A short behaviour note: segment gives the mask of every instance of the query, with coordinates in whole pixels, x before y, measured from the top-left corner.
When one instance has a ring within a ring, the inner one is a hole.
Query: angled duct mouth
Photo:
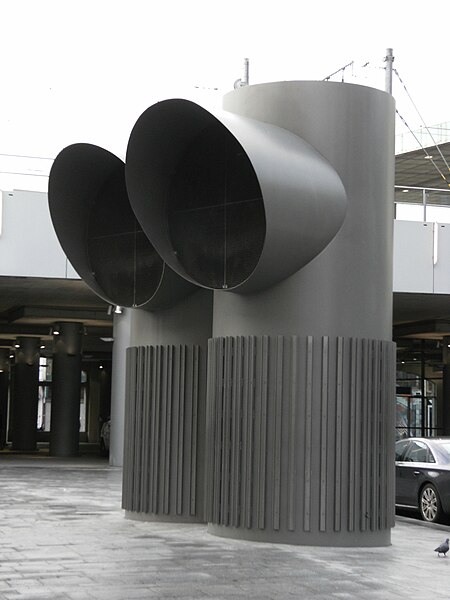
[[[126,172],[127,184],[133,207],[144,229],[175,270],[191,281],[209,289],[224,289],[237,287],[250,276],[257,264],[263,248],[266,229],[265,214],[261,190],[252,164],[239,142],[222,123],[211,114],[191,102],[173,100],[160,103],[144,113],[132,132],[128,148]],[[157,228],[152,226],[152,218],[158,224]]]
[[[148,309],[163,308],[174,303],[182,296],[192,291],[192,287],[169,269],[148,239],[136,218],[130,205],[125,184],[124,163],[117,157],[102,148],[89,144],[74,144],[62,150],[55,160],[50,174],[48,195],[51,218],[60,243],[73,266],[80,276],[96,294],[111,303],[126,307],[139,307]]]
[[[342,225],[347,207],[346,194],[340,178],[328,162],[312,147],[293,133],[276,126],[226,112],[215,115],[189,100],[172,99],[152,106],[143,113],[133,128],[128,145],[125,173],[128,192],[133,209],[143,229],[167,264],[186,279],[208,289],[225,289],[242,292],[252,292],[268,287],[292,274],[317,256],[332,239]]]
[[[235,288],[251,276],[257,264],[263,248],[266,231],[265,213],[261,190],[253,167],[247,155],[237,139],[217,119],[210,120],[187,144],[170,185],[167,200],[167,224],[171,246],[184,272],[200,285],[215,289]]]

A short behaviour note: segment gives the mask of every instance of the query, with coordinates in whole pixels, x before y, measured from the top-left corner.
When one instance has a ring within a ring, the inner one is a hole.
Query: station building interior
[[[40,353],[37,434],[37,450],[44,451],[49,442],[52,387],[52,364],[55,333],[60,323],[79,323],[82,328],[82,361],[79,441],[93,452],[100,452],[101,427],[108,418],[110,410],[114,311],[120,311],[120,307],[112,306],[100,298],[80,279],[12,276],[0,274],[0,447],[5,451],[12,450],[11,411],[11,391],[15,366],[15,353],[21,339],[38,338]],[[396,418],[397,438],[416,435],[450,435],[450,289],[444,293],[432,293],[420,291],[396,291],[394,285],[393,304],[393,339],[397,345],[397,403]],[[439,142],[439,155],[434,144],[410,150],[396,150],[395,185],[396,220],[413,220],[424,224],[437,221],[450,224],[450,195],[449,184],[436,167],[436,163],[450,162],[450,141]],[[432,213],[435,208],[443,209],[447,217],[437,219]],[[450,269],[450,256],[447,256],[447,269]],[[47,256],[43,255],[39,258],[44,262]],[[11,195],[15,192],[2,192]]]
[[[0,319],[0,355],[2,363],[0,371],[2,410],[2,432],[1,447],[6,448],[11,447],[12,438],[11,423],[11,394],[16,348],[24,338],[36,338],[40,345],[38,404],[36,431],[37,449],[48,446],[50,429],[53,349],[55,325],[59,323],[73,322],[80,323],[83,331],[82,348],[80,414],[80,442],[93,445],[94,452],[100,448],[100,434],[102,425],[109,417],[111,394],[111,373],[113,308],[95,295],[82,280],[68,280],[10,277],[0,277]]]
[[[394,284],[393,305],[393,338],[397,345],[397,437],[450,435],[450,293],[429,293],[396,291]],[[415,218],[414,221],[430,224],[437,221],[444,226],[450,222],[450,192],[444,165],[450,160],[450,142],[439,143],[440,139],[448,140],[448,122],[433,130],[433,139],[439,144],[402,152],[397,149],[395,173],[396,187],[395,192],[396,220]],[[450,268],[450,253],[442,257],[448,273]]]

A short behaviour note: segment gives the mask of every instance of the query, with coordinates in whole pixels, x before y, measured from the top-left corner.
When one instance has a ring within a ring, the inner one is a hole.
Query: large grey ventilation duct
[[[133,209],[143,229],[166,263],[175,271],[191,282],[210,289],[227,289],[245,293],[263,289],[293,274],[319,254],[331,241],[343,223],[347,204],[346,193],[340,178],[328,162],[309,144],[286,129],[228,112],[216,116],[191,101],[175,99],[161,102],[147,109],[137,121],[130,136],[125,169],[127,187]]]
[[[139,307],[151,310],[163,308],[172,305],[196,288],[184,280],[167,267],[141,228],[130,205],[125,184],[123,161],[104,149],[91,144],[79,143],[67,147],[61,151],[55,160],[50,173],[48,193],[50,213],[57,236],[68,258],[80,276],[95,293],[109,302],[127,307]]]
[[[137,120],[128,145],[125,175],[131,204],[141,226],[167,264],[190,281],[214,291],[212,334],[208,350],[206,439],[206,516],[210,533],[267,542],[341,546],[389,545],[394,518],[394,432],[392,408],[395,346],[392,342],[392,239],[394,167],[394,102],[389,94],[360,86],[322,82],[282,82],[237,88],[224,97],[224,111],[217,116],[186,100],[166,100],[151,107]]]

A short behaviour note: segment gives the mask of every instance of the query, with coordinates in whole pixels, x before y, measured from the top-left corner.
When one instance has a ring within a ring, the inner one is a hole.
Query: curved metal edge
[[[266,288],[296,272],[319,253],[333,238],[341,226],[346,213],[346,194],[341,180],[329,163],[308,144],[291,132],[276,126],[226,112],[214,114],[188,100],[172,99],[160,102],[150,107],[140,116],[131,133],[127,150],[125,174],[130,201],[143,229],[167,264],[184,278],[198,284],[181,265],[171,245],[165,203],[172,175],[190,141],[213,121],[219,122],[241,145],[252,163],[262,191],[266,218],[266,240],[257,266],[247,280],[227,291],[251,292]]]
[[[122,160],[103,148],[88,143],[77,143],[63,149],[55,159],[50,174],[48,191],[49,209],[56,234],[63,249],[75,269],[88,286],[100,297],[109,303],[118,304],[117,299],[110,298],[99,285],[91,270],[86,241],[87,227],[90,212],[103,185],[117,170],[124,171],[125,166]],[[143,304],[137,307],[147,310],[158,310],[171,307],[183,298],[195,291],[195,287],[176,274],[164,264],[163,274],[153,295]]]
[[[107,297],[96,281],[90,269],[86,240],[86,229],[91,209],[97,194],[104,182],[117,169],[122,168],[123,162],[117,157],[106,150],[92,144],[78,143],[64,148],[56,157],[49,174],[48,195],[49,209],[54,228],[59,241],[70,262],[83,280],[96,294],[107,302],[114,303],[113,299]]]
[[[239,140],[250,159],[257,175],[263,196],[267,227],[265,242],[258,264],[250,277],[234,290],[240,293],[249,293],[266,288],[290,276],[314,259],[333,239],[343,224],[347,209],[347,194],[341,179],[329,162],[312,146],[295,134],[283,128],[256,120],[224,112],[222,118],[225,125]]]
[[[174,170],[181,159],[190,140],[211,121],[212,116],[201,107],[190,101],[179,99],[172,99],[163,101],[151,106],[143,112],[134,125],[128,142],[125,165],[125,179],[131,205],[143,230],[166,263],[181,276],[192,283],[199,285],[184,269],[179,262],[173,250],[169,235],[167,214],[165,204]]]

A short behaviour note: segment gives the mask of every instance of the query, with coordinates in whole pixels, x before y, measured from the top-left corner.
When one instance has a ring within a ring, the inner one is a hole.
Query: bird
[[[434,552],[438,552],[438,558],[440,554],[443,554],[445,558],[446,556],[446,554],[449,550],[449,538],[448,538],[434,550],[436,551]]]

